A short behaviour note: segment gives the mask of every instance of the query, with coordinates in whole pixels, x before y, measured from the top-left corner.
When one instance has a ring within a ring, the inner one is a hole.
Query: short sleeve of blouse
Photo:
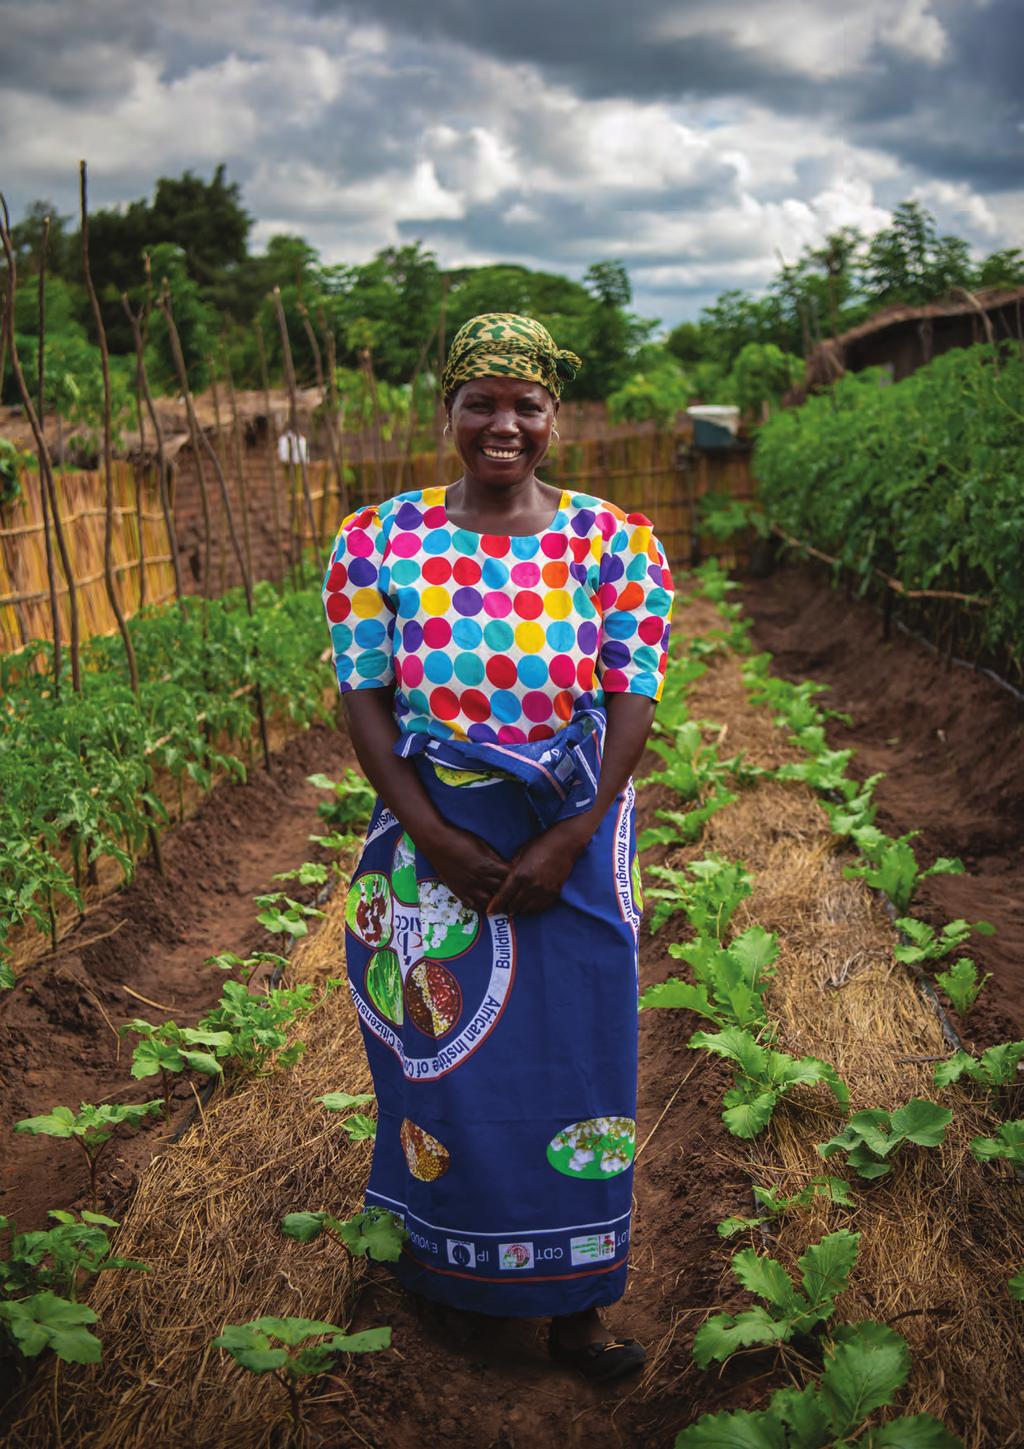
[[[384,563],[386,530],[377,507],[367,507],[347,517],[340,526],[323,582],[322,599],[330,631],[333,664],[341,693],[359,688],[387,687],[395,680],[392,651],[395,617],[387,593],[387,569]]]
[[[655,700],[660,699],[664,682],[674,588],[665,552],[654,534],[651,522],[642,513],[629,514],[605,546],[601,558],[598,595],[602,611],[601,640],[596,674],[605,693],[625,692],[643,694]]]

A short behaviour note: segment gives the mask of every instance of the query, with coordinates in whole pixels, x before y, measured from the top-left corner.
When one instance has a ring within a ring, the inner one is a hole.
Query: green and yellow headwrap
[[[482,377],[515,377],[542,384],[557,398],[563,382],[574,378],[583,361],[574,353],[557,347],[549,331],[537,321],[517,314],[489,313],[473,317],[459,329],[452,343],[442,377],[442,391],[447,399],[462,382]]]

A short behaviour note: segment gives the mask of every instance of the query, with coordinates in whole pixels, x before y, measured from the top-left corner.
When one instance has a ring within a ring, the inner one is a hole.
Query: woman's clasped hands
[[[556,903],[577,859],[586,846],[591,831],[578,819],[560,822],[526,842],[508,861],[478,835],[453,827],[429,850],[429,857],[441,880],[461,901],[479,914],[514,915],[542,912]]]

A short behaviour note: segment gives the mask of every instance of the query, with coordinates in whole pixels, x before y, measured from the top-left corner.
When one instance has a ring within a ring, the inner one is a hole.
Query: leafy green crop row
[[[208,790],[218,768],[244,779],[247,767],[234,747],[252,740],[254,687],[261,686],[266,708],[303,725],[330,715],[322,695],[320,597],[311,589],[280,596],[269,583],[257,584],[254,615],[248,616],[237,591],[213,601],[191,598],[144,613],[130,622],[140,675],[140,697],[132,693],[119,640],[94,637],[83,650],[84,692],[75,694],[67,677],[55,698],[52,676],[26,671],[23,659],[0,658],[0,988],[14,984],[5,945],[13,928],[27,919],[56,936],[55,901],[61,894],[82,907],[82,889],[101,856],[116,860],[129,880],[151,821],[168,823],[169,814],[154,788],[159,770],[182,784],[187,777]],[[70,870],[57,858],[62,849],[71,851]]]
[[[951,350],[892,386],[880,368],[845,375],[828,393],[810,397],[802,407],[780,411],[759,429],[754,466],[767,519],[789,534],[833,556],[868,588],[876,569],[911,590],[947,590],[985,598],[987,606],[969,608],[975,643],[986,649],[1006,651],[1021,664],[1024,647],[1024,356],[986,344]]]
[[[856,1256],[857,1235],[841,1231],[812,1246],[801,1260],[803,1290],[795,1289],[781,1264],[745,1249],[732,1261],[740,1282],[766,1299],[766,1306],[711,1318],[698,1332],[693,1353],[699,1365],[727,1357],[737,1347],[821,1336],[826,1365],[822,1377],[800,1391],[782,1390],[760,1412],[711,1415],[678,1435],[677,1449],[729,1444],[760,1449],[813,1449],[842,1440],[864,1446],[907,1444],[943,1448],[959,1442],[928,1414],[893,1420],[876,1430],[866,1426],[866,1416],[887,1405],[907,1377],[909,1355],[902,1337],[876,1322],[824,1328]],[[751,894],[752,878],[743,864],[712,856],[683,868],[654,867],[652,931],[680,912],[686,916],[696,939],[668,946],[670,955],[688,964],[694,980],[669,979],[644,992],[641,1007],[686,1007],[712,1022],[718,1030],[694,1032],[688,1045],[724,1056],[734,1067],[734,1081],[723,1102],[723,1118],[732,1133],[747,1139],[764,1131],[780,1098],[793,1087],[827,1086],[842,1117],[849,1109],[848,1090],[832,1066],[813,1057],[794,1058],[770,1045],[775,1035],[767,1000],[777,963],[778,942],[756,924],[730,938],[730,921],[740,901]],[[688,719],[686,692],[702,671],[691,641],[676,673],[682,677],[658,713],[664,768],[644,782],[675,786],[689,807],[678,830],[677,812],[659,811],[671,828],[649,830],[640,844],[676,846],[699,838],[705,820],[690,829],[688,820],[725,790],[765,776],[801,780],[820,792],[834,832],[860,849],[863,862],[846,869],[889,895],[894,913],[908,910],[918,883],[928,875],[964,869],[958,860],[942,859],[925,872],[919,866],[908,836],[893,842],[874,826],[872,795],[879,776],[861,784],[845,777],[852,751],[831,751],[824,732],[828,714],[813,699],[824,686],[776,681],[768,672],[768,656],[746,659],[743,674],[754,701],[772,706],[777,721],[807,753],[807,759],[769,772],[719,758],[717,747],[703,742],[718,726]],[[890,1173],[892,1156],[904,1143],[925,1149],[941,1144],[953,1113],[937,1103],[917,1098],[894,1110],[870,1109],[854,1113],[818,1151],[827,1159],[841,1153],[863,1183]],[[855,1210],[857,1200],[845,1178],[820,1176],[791,1197],[755,1188],[759,1217],[725,1219],[718,1232],[729,1237],[820,1198]],[[990,1091],[1011,1080],[1024,1044],[1007,1043],[975,1059],[962,1052],[935,1068],[935,1085],[940,1089],[964,1075]],[[908,931],[895,955],[916,968],[915,951],[938,961],[987,923],[952,922],[939,933],[907,916],[897,920]],[[727,626],[715,644],[750,656],[740,609],[726,600],[730,585],[716,565],[697,571],[700,590],[716,604]],[[970,1150],[981,1161],[1001,1159],[1013,1167],[1024,1151],[1024,1122],[1004,1122],[995,1137],[973,1139]],[[957,968],[962,977],[974,964],[962,957]]]

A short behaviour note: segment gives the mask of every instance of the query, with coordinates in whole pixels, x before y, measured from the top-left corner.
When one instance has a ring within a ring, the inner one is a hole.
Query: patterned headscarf
[[[462,382],[482,377],[515,377],[542,384],[555,398],[559,397],[563,380],[572,380],[582,365],[581,359],[573,352],[557,348],[552,336],[542,324],[525,316],[507,313],[488,313],[473,317],[459,329],[452,343],[442,377],[442,391],[447,399]]]

